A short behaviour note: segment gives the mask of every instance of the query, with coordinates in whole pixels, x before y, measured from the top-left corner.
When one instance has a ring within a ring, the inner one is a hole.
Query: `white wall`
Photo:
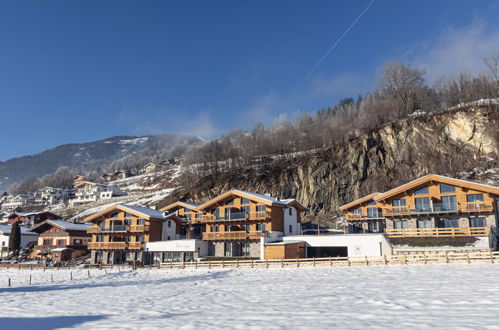
[[[21,248],[25,248],[30,242],[36,242],[38,239],[38,235],[30,235],[22,234],[21,237]],[[9,241],[9,235],[0,234],[0,247],[7,247],[8,249]],[[3,253],[2,256],[7,256],[8,252],[7,253]]]
[[[163,222],[162,227],[162,240],[165,241],[170,240],[174,240],[179,238],[179,233],[176,233],[176,225],[175,221],[171,220],[167,220]]]
[[[305,241],[309,247],[347,247],[349,257],[362,256],[373,256],[392,255],[392,247],[383,234],[345,234],[343,235],[307,235],[287,236],[283,237],[283,241]]]
[[[199,248],[200,256],[204,256],[208,255],[208,242],[196,239],[186,239],[182,240],[159,241],[153,242],[146,242],[145,247],[145,251],[152,252],[197,252]]]
[[[297,214],[298,214],[296,208],[291,206],[292,207],[285,208],[284,211],[284,236],[293,235],[301,235],[301,227],[297,220],[298,219]],[[291,229],[290,231],[290,227],[291,225]],[[290,213],[291,210],[291,215]]]

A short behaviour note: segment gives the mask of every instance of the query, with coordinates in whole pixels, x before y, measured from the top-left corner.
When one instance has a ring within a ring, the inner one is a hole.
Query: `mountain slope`
[[[146,160],[168,154],[176,146],[187,145],[201,141],[196,137],[178,134],[166,134],[164,135],[153,135],[137,137],[133,136],[118,136],[87,143],[62,145],[42,152],[38,154],[9,159],[4,162],[0,162],[0,191],[7,190],[11,185],[32,177],[38,178],[53,172],[63,166],[82,173],[93,171],[103,172],[112,162],[131,155],[142,157]]]

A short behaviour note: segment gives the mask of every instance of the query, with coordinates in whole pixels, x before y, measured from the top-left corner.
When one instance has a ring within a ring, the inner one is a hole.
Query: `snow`
[[[161,328],[208,329],[224,328],[307,329],[337,328],[342,329],[403,329],[454,328],[469,329],[498,328],[499,298],[494,289],[499,283],[499,264],[435,264],[431,265],[412,265],[271,269],[172,270],[167,269],[117,270],[90,269],[91,279],[85,269],[72,269],[72,281],[68,270],[0,270],[0,287],[4,300],[0,314],[2,328],[34,328],[38,329],[67,328],[85,329],[94,328],[157,329]],[[12,288],[7,287],[7,277],[12,278]],[[33,285],[29,286],[29,274],[33,278]]]

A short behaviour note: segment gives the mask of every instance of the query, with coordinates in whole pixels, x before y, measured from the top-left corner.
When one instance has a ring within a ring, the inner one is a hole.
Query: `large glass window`
[[[265,231],[266,229],[266,225],[264,224],[257,224],[256,226],[256,230],[259,231]]]
[[[457,209],[457,207],[456,196],[442,196],[441,201],[442,201],[441,205],[442,211],[456,211]]]
[[[241,255],[244,256],[249,256],[250,254],[250,246],[249,242],[242,242],[241,245]]]
[[[241,204],[246,205],[244,204],[249,204],[251,203],[249,199],[245,198],[242,198],[241,200]]]
[[[368,217],[373,218],[378,217],[378,209],[376,208],[367,208],[367,215]]]
[[[248,224],[244,224],[242,225],[241,226],[241,230],[246,231],[248,231],[249,233],[250,229],[250,225]]]
[[[256,206],[256,211],[258,212],[262,212],[266,211],[266,206],[264,205],[260,205]]]
[[[356,214],[361,214],[362,212],[363,211],[359,208],[357,208],[353,210],[353,213]]]
[[[483,217],[478,217],[476,218],[471,218],[470,221],[470,227],[486,227],[486,219]]]
[[[429,194],[429,190],[428,186],[424,187],[423,187],[419,189],[415,190],[414,194],[417,195],[425,195]]]
[[[219,227],[217,226],[211,226],[211,232],[218,232],[219,231]]]
[[[227,201],[225,205],[234,205],[234,200],[230,200],[228,201]]]
[[[408,227],[407,220],[394,220],[394,228],[397,229],[406,229]]]
[[[431,220],[427,219],[418,219],[417,224],[418,228],[430,228],[432,227],[432,223]]]
[[[466,196],[468,202],[482,202],[484,201],[484,197],[483,194],[470,194]]]
[[[431,211],[430,200],[430,198],[429,197],[425,197],[423,198],[415,198],[415,207],[417,212],[420,212]]]
[[[406,206],[406,200],[404,199],[396,199],[392,200],[392,206],[398,207],[402,206]]]
[[[444,228],[455,228],[459,227],[459,219],[443,219]]]
[[[367,205],[370,206],[376,206],[376,202],[374,201],[369,202]]]
[[[456,192],[456,187],[454,186],[449,185],[445,184],[440,184],[440,193],[452,193]]]
[[[187,213],[193,212],[192,211],[192,209],[188,208],[184,208],[184,214]]]

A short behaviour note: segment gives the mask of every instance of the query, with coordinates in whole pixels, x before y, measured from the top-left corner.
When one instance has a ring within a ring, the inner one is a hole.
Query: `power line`
[[[330,54],[339,44],[342,40],[351,30],[368,10],[369,10],[376,0],[372,0],[366,7],[351,24],[335,42],[320,59],[316,64],[305,76],[298,86],[301,86],[316,70]]]

